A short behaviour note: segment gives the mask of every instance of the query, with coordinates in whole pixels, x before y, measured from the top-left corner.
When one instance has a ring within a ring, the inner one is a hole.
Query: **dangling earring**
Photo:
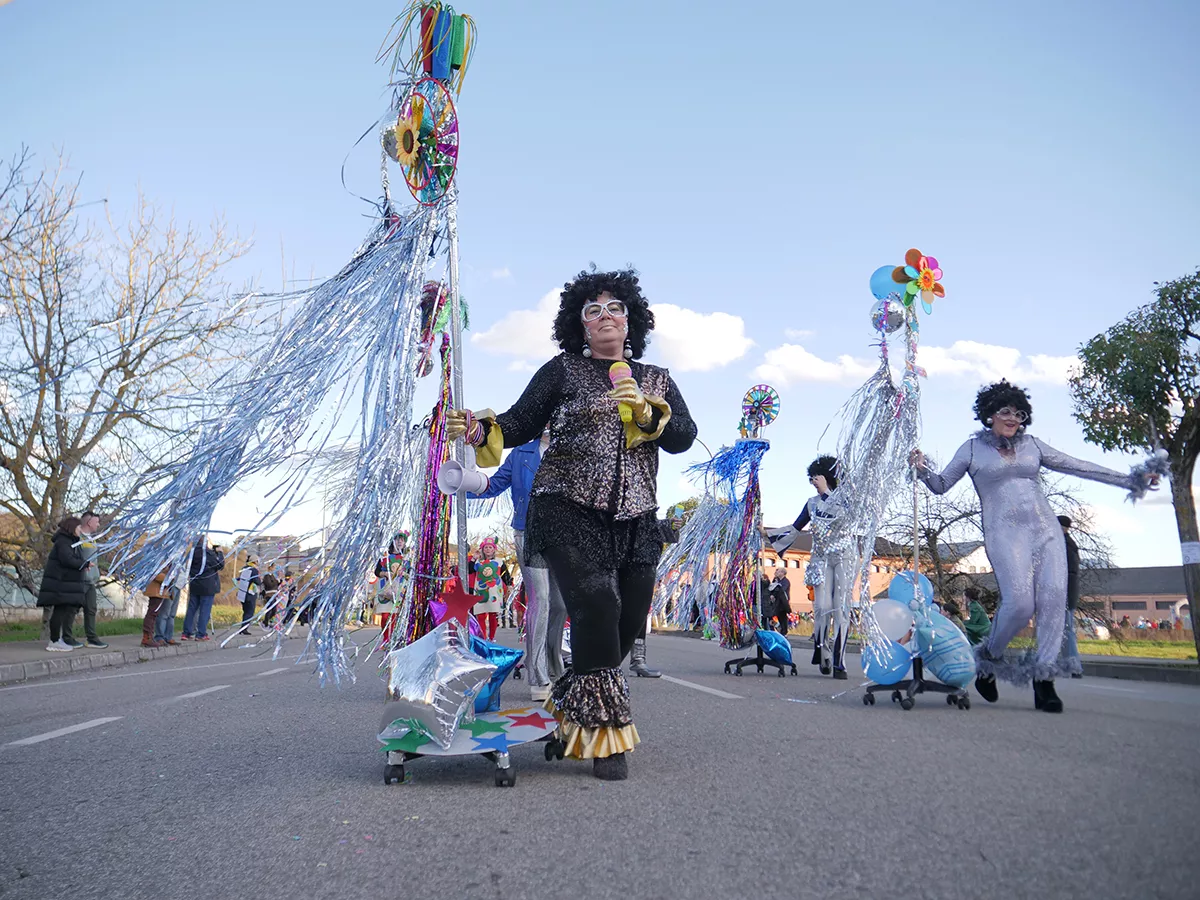
[[[592,358],[592,352],[590,346],[586,342],[582,352],[582,356],[586,358]]]
[[[989,426],[990,427],[993,423],[993,419],[992,417],[988,417],[985,421],[985,425]]]
[[[626,338],[623,354],[626,359],[632,359],[633,353],[630,342],[628,338]]]

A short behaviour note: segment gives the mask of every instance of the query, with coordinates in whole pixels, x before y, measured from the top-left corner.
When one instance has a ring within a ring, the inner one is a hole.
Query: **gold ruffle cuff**
[[[565,745],[564,756],[576,759],[586,759],[603,758],[632,750],[641,741],[634,723],[621,727],[609,726],[589,728],[567,720],[555,706],[552,699],[547,699],[543,706],[559,723],[560,736]]]
[[[496,414],[489,408],[474,413],[475,418],[488,424],[487,438],[483,444],[475,448],[476,464],[482,468],[493,468],[500,465],[503,447],[503,435],[502,430],[495,420]]]
[[[646,394],[645,399],[649,405],[660,411],[661,415],[657,426],[653,432],[645,431],[633,421],[624,424],[627,449],[632,449],[640,445],[658,439],[671,417],[671,411],[670,407],[663,398]]]

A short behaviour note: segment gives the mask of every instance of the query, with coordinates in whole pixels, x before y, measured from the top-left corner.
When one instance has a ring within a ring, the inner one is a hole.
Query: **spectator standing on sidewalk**
[[[964,590],[964,597],[968,604],[968,617],[965,627],[969,642],[973,646],[981,643],[990,635],[991,622],[980,600],[981,594],[978,588],[971,586]]]
[[[276,613],[274,608],[277,594],[280,584],[279,579],[274,572],[268,571],[262,577],[262,589],[264,616],[263,626],[270,626]]]
[[[161,641],[161,645],[176,646],[179,642],[174,639],[174,632],[175,622],[180,596],[187,579],[187,570],[181,567],[172,576],[164,580],[164,600],[160,606],[156,620],[154,636],[156,641]],[[167,576],[171,576],[171,567],[169,566],[163,571]]]
[[[1082,678],[1082,668],[1079,656],[1075,623],[1075,616],[1080,600],[1080,550],[1070,534],[1072,519],[1068,516],[1060,514],[1057,518],[1063,532],[1066,548],[1067,586],[1067,603],[1064,640],[1062,647],[1062,656],[1071,678]]]
[[[169,565],[159,572],[145,589],[145,594],[147,598],[147,609],[143,619],[141,647],[153,647],[166,646],[166,641],[158,639],[155,635],[157,620],[163,605],[169,602],[169,588],[166,583],[169,572]]]
[[[214,600],[220,586],[219,572],[225,567],[224,555],[217,545],[206,546],[203,533],[198,538],[192,552],[190,567],[189,598],[183,628],[182,640],[210,641],[207,631]]]
[[[84,571],[88,563],[78,545],[83,525],[78,517],[68,516],[61,521],[52,541],[52,547],[45,563],[37,601],[38,606],[53,610],[49,622],[49,641],[45,650],[53,652],[68,652],[75,648],[63,640],[63,635],[69,633],[70,623],[77,609],[84,605],[87,588]]]
[[[98,551],[93,536],[100,526],[99,515],[90,510],[82,514],[80,536],[82,540],[80,548],[87,563],[84,573],[87,586],[84,607],[84,626],[86,638],[86,647],[100,649],[108,647],[107,643],[100,640],[96,627],[98,608],[98,586],[100,574],[96,558]]]
[[[249,625],[254,618],[257,596],[262,580],[254,558],[248,557],[237,578],[237,600],[242,605],[243,619],[239,633],[249,634]]]

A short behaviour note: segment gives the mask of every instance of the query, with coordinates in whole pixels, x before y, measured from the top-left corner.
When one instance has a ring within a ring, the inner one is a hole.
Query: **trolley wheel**
[[[798,671],[797,666],[793,664],[791,667],[791,674],[795,676],[798,676]]]
[[[495,773],[495,786],[500,787],[511,787],[515,786],[516,778],[515,768],[511,767],[504,769],[497,769]]]
[[[970,697],[964,694],[957,700],[957,705],[960,710],[969,710],[971,706]]]
[[[405,770],[403,765],[390,764],[385,767],[385,776],[384,781],[385,785],[389,785],[393,783],[403,784],[405,779]]]
[[[556,738],[551,738],[545,742],[544,751],[544,757],[546,761],[561,760],[564,758],[565,750],[565,744],[560,740]]]
[[[863,704],[869,706],[875,705],[875,697],[873,693],[866,693],[863,697]]]
[[[948,705],[952,706],[959,702],[958,698],[954,695],[947,695],[946,701]]]
[[[913,699],[908,697],[904,697],[899,701],[902,709],[907,711],[912,709],[914,705]]]
[[[726,674],[730,674],[731,672],[730,664],[726,663],[724,667],[724,673]]]
[[[894,690],[891,695],[892,702],[901,702],[901,694],[899,690]]]
[[[778,672],[778,677],[783,678],[787,677],[786,676],[786,671],[782,668],[780,668]]]
[[[514,680],[522,680],[522,671],[519,667],[513,671],[512,676]]]

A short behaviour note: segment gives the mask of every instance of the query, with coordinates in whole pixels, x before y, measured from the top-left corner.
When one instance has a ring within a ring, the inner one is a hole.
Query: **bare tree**
[[[248,245],[229,233],[219,219],[206,234],[190,225],[181,227],[141,196],[129,222],[119,226],[110,219],[90,223],[80,211],[79,181],[70,177],[65,160],[39,174],[30,174],[28,153],[21,153],[0,172],[0,276],[0,515],[0,573],[32,591],[56,522],[70,511],[104,507],[111,513],[166,464],[190,448],[185,429],[206,389],[251,347],[257,307],[252,300],[230,300],[218,278],[223,267],[246,252]]]

